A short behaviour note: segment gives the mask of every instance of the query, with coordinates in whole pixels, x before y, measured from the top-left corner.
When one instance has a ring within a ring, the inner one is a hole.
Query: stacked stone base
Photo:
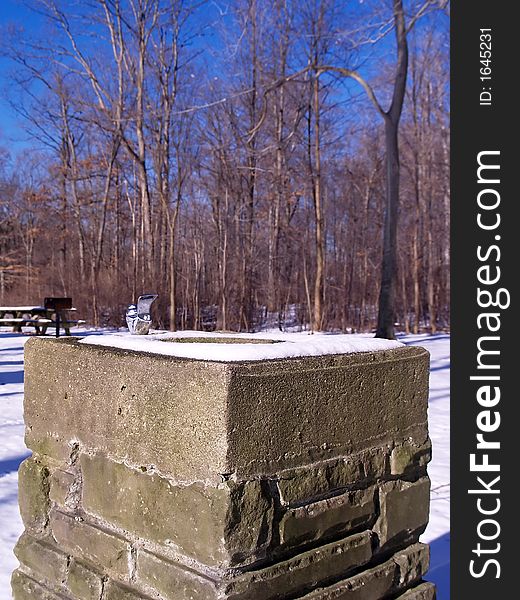
[[[421,446],[407,444],[374,448],[368,451],[278,473],[276,477],[238,481],[227,480],[217,485],[181,484],[144,467],[136,469],[101,454],[90,454],[77,444],[51,457],[35,454],[23,463],[20,470],[20,507],[26,530],[15,549],[21,567],[13,574],[14,599],[123,600],[153,599],[176,600],[269,600],[284,599],[327,600],[331,599],[374,600],[386,598],[429,600],[435,597],[433,585],[421,581],[428,568],[429,548],[417,541],[428,520],[429,482],[424,469],[431,450],[427,442]]]
[[[90,347],[70,339],[56,340],[31,339],[25,346],[25,400],[26,444],[34,453],[19,470],[19,502],[25,530],[15,549],[20,564],[11,581],[15,600],[389,600],[432,600],[435,588],[422,580],[428,568],[428,548],[418,541],[428,522],[430,484],[425,470],[431,454],[427,430],[428,354],[415,347],[355,354],[230,364],[179,359],[117,349]]]

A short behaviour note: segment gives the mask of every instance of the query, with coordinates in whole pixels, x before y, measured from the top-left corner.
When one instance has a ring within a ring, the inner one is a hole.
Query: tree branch
[[[327,65],[316,67],[316,71],[319,77],[322,73],[330,72],[334,72],[346,77],[352,78],[363,87],[368,97],[383,118],[387,118],[387,113],[378,101],[374,91],[368,82],[357,72],[346,68]]]
[[[413,17],[411,18],[405,31],[406,36],[410,32],[418,20],[420,18],[426,13],[428,9],[436,3],[435,0],[426,0]],[[443,0],[439,1],[440,8],[442,8],[448,3]]]

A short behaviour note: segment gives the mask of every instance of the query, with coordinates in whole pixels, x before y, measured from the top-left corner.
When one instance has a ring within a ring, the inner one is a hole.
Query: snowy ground
[[[11,600],[10,585],[10,574],[17,564],[12,550],[23,528],[17,507],[17,471],[19,463],[29,454],[23,442],[23,345],[29,336],[11,333],[3,329],[0,333],[0,600]],[[430,401],[429,410],[430,433],[433,449],[433,459],[428,469],[432,482],[430,523],[421,540],[431,544],[431,566],[427,578],[438,585],[438,600],[449,600],[449,513],[450,503],[449,444],[449,404],[450,340],[447,334],[434,335],[401,336],[399,340],[407,344],[423,346],[431,353]],[[94,332],[82,332],[81,335],[90,334]]]

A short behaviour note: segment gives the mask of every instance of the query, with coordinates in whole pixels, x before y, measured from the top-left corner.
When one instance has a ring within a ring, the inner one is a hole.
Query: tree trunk
[[[319,78],[315,76],[314,81],[313,97],[314,109],[314,167],[315,171],[313,179],[313,194],[315,217],[316,269],[314,291],[314,307],[312,327],[312,331],[321,331],[323,324],[323,305],[324,283],[325,241],[322,203],[321,184],[321,159],[320,136],[320,114],[319,91]]]
[[[379,300],[378,322],[377,326],[376,337],[395,339],[395,296],[397,267],[397,226],[399,202],[399,165],[398,142],[398,124],[393,122],[392,117],[386,117],[385,123],[386,163],[387,168],[386,177],[386,209],[384,223],[383,254]]]
[[[399,208],[399,162],[398,129],[404,101],[408,68],[408,53],[407,34],[403,4],[402,0],[393,0],[397,49],[397,63],[391,107],[385,115],[386,181],[386,210],[384,224],[383,253],[377,329],[376,337],[395,339],[395,296],[397,269],[396,263],[397,253],[397,224]]]
[[[433,248],[431,228],[431,221],[427,231],[427,252],[428,258],[427,281],[427,292],[428,312],[430,324],[430,333],[435,334],[437,330],[436,322],[437,318],[436,312],[434,278],[434,265]]]
[[[413,289],[414,318],[413,323],[413,333],[416,334],[419,332],[420,315],[421,312],[420,307],[420,291],[419,260],[418,237],[418,227],[415,223],[413,232],[412,253]],[[402,272],[403,280],[404,278],[405,268],[403,268]],[[406,315],[407,319],[408,315]]]
[[[169,269],[169,327],[171,331],[176,331],[176,290],[175,267],[175,227],[169,226],[169,257],[168,261]]]

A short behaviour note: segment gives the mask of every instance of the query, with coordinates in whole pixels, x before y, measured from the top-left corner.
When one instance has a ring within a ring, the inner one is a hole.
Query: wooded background
[[[225,3],[172,0],[32,0],[40,25],[36,34],[13,22],[2,30],[2,52],[12,67],[4,96],[18,114],[27,142],[15,151],[0,137],[0,304],[39,304],[46,295],[71,295],[79,315],[95,325],[122,325],[125,308],[142,293],[158,292],[154,315],[158,327],[254,330],[267,326],[311,328],[317,330],[372,331],[377,325],[388,180],[384,114],[375,109],[373,93],[384,110],[390,110],[399,76],[396,1],[286,0],[235,0]],[[449,18],[445,4],[412,1],[404,3],[404,36],[408,52],[403,113],[399,125],[399,178],[395,278],[395,316],[399,329],[435,331],[449,327]]]

